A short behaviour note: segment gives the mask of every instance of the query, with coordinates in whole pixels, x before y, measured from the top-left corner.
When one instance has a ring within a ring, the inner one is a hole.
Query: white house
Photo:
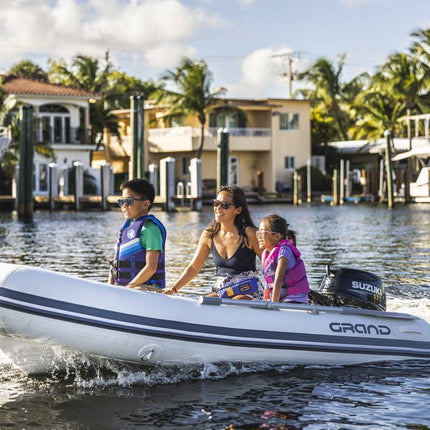
[[[49,143],[55,152],[56,162],[60,169],[71,168],[76,160],[81,162],[84,169],[91,173],[91,152],[96,147],[90,144],[89,137],[89,104],[100,98],[98,94],[80,89],[11,75],[3,76],[2,85],[3,90],[6,94],[5,104],[22,103],[33,105],[35,120],[35,141],[43,141]],[[48,191],[48,167],[52,160],[35,153],[34,158],[34,195],[46,195]]]

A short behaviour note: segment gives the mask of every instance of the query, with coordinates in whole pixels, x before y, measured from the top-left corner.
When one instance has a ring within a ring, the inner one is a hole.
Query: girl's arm
[[[272,293],[272,302],[279,302],[281,289],[282,289],[282,285],[284,277],[288,267],[288,260],[287,258],[282,256],[278,260],[278,262],[275,274],[274,285]]]
[[[197,248],[193,257],[191,261],[178,279],[174,284],[173,287],[163,292],[166,294],[171,295],[178,292],[181,288],[194,278],[200,271],[209,255],[211,249],[210,246],[211,242],[210,233],[205,230],[201,235]]]
[[[256,254],[261,260],[262,251],[264,250],[260,249],[256,235],[256,233],[257,229],[253,227],[247,226],[245,232],[246,233],[248,240],[248,245]]]

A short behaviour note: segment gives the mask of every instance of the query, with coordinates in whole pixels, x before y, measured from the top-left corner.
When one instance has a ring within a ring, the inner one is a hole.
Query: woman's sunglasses
[[[234,203],[229,202],[225,202],[214,199],[212,202],[214,208],[215,207],[221,206],[222,209],[226,210],[230,208],[230,206],[235,206]]]
[[[118,202],[119,207],[121,207],[125,204],[127,207],[131,207],[136,199],[136,201],[143,201],[147,199],[140,199],[129,197],[128,198],[122,199],[121,198],[117,200]]]

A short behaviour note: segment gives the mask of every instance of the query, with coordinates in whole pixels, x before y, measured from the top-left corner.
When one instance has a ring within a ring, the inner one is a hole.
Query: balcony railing
[[[154,138],[171,137],[200,137],[201,129],[197,127],[192,127],[186,126],[184,127],[158,128],[149,129],[149,135]],[[271,128],[229,128],[228,131],[230,136],[247,137],[271,137]],[[218,128],[212,127],[204,130],[205,136],[212,137],[217,137]]]
[[[51,144],[86,144],[90,142],[89,135],[89,130],[82,127],[45,127],[42,129],[35,129],[35,140],[40,141],[47,142]]]
[[[230,136],[247,137],[267,137],[271,136],[271,128],[250,128],[246,127],[242,128],[237,127],[227,128]],[[220,128],[210,127],[208,130],[210,136],[217,137],[218,129]]]

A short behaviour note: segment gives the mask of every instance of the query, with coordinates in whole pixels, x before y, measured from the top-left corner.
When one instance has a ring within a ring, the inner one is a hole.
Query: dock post
[[[149,171],[149,182],[153,185],[155,193],[155,195],[159,195],[160,194],[159,185],[159,169],[157,164],[156,164],[151,163],[148,167]]]
[[[339,184],[340,196],[339,194],[340,201],[339,201],[341,205],[344,204],[344,200],[345,196],[344,192],[345,182],[344,178],[345,174],[344,172],[345,170],[345,161],[346,160],[342,159],[340,161],[340,169],[339,180]]]
[[[77,211],[81,210],[80,199],[83,195],[83,165],[80,161],[75,161],[73,164],[74,173],[75,187],[74,192],[75,206],[75,210]]]
[[[173,199],[175,193],[175,158],[171,157],[167,157],[160,160],[160,197],[164,200],[165,204],[165,210],[169,212],[175,209],[175,203]]]
[[[311,188],[311,159],[308,159],[307,162],[307,203],[311,203],[312,199]]]
[[[132,170],[130,179],[141,178],[145,178],[145,158],[144,135],[144,100],[142,95],[135,95],[130,97],[130,110],[133,148],[131,164],[132,166]]]
[[[259,197],[263,198],[264,196],[264,172],[260,170],[258,170],[257,173],[257,192]]]
[[[217,191],[223,186],[228,184],[229,146],[229,134],[228,129],[219,128],[217,138],[218,141],[217,146]]]
[[[197,158],[193,158],[190,162],[190,171],[191,193],[191,197],[193,200],[192,209],[199,211],[202,209],[202,183],[201,164],[201,160]]]
[[[388,208],[393,208],[394,204],[393,179],[392,165],[391,156],[391,144],[390,140],[391,136],[391,132],[387,129],[384,133],[386,138],[385,159],[386,166],[387,186],[387,190]]]
[[[111,168],[110,163],[106,162],[101,165],[100,169],[101,181],[101,211],[105,211],[109,209],[108,200],[107,201],[108,196],[112,194],[111,179]]]
[[[333,205],[337,206],[339,204],[338,197],[338,171],[339,170],[335,169],[333,171],[333,177],[332,181],[333,185]]]
[[[33,156],[34,152],[33,139],[33,106],[26,104],[20,108],[20,132],[19,141],[20,145],[19,156],[19,172],[17,202],[18,218],[24,220],[31,220],[33,216]]]
[[[59,191],[59,173],[58,166],[57,164],[53,162],[49,164],[49,208],[51,212],[56,209],[56,197],[58,197]]]
[[[350,181],[351,181],[350,176],[350,161],[348,158],[345,162],[345,197],[350,197],[351,190],[351,186]]]
[[[298,176],[297,171],[294,171],[293,176],[293,203],[294,205],[298,205]]]

